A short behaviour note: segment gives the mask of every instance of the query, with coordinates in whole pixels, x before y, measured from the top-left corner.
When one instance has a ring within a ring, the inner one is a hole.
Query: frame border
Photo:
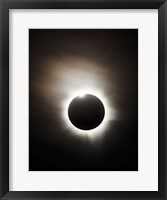
[[[0,44],[2,44],[0,47],[0,199],[6,200],[9,199],[32,199],[42,198],[43,200],[48,199],[55,199],[74,198],[78,200],[93,199],[97,198],[101,200],[107,198],[121,200],[125,198],[131,198],[141,200],[141,199],[150,198],[156,200],[167,200],[167,140],[166,123],[167,103],[167,91],[165,90],[167,87],[167,72],[166,67],[167,55],[166,51],[167,45],[167,0],[90,0],[19,0],[0,0]],[[159,131],[158,140],[158,187],[158,191],[151,191],[133,192],[129,191],[125,192],[104,192],[100,191],[96,192],[66,192],[68,191],[60,192],[53,191],[49,192],[43,191],[41,192],[37,191],[29,192],[9,191],[9,10],[12,9],[158,9],[158,133]]]

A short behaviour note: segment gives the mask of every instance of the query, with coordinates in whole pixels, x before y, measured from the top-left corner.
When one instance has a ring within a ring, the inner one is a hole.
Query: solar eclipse
[[[29,29],[29,171],[138,171],[138,29]]]

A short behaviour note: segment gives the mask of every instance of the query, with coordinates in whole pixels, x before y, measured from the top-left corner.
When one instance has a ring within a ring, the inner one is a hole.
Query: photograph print
[[[138,29],[29,29],[29,171],[138,171]]]

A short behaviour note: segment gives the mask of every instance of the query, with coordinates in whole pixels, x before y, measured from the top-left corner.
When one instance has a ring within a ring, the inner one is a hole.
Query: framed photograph
[[[0,6],[1,10],[0,35],[2,45],[0,57],[1,63],[1,102],[0,133],[1,137],[0,176],[0,199],[32,199],[41,198],[45,199],[72,198],[82,199],[105,198],[115,199],[136,198],[167,199],[167,158],[167,142],[165,122],[166,104],[165,86],[166,72],[166,40],[167,2],[155,0],[149,1],[97,1],[89,1],[25,0],[15,0],[7,1],[0,0]]]

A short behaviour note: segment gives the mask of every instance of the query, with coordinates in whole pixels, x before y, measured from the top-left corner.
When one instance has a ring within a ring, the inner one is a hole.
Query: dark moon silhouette
[[[80,129],[85,130],[90,130],[95,128],[100,125],[103,120],[105,113],[104,105],[103,104],[100,99],[93,95],[89,94],[85,94],[84,96],[78,96],[72,100],[69,106],[68,111],[68,115],[71,122],[74,126]]]

